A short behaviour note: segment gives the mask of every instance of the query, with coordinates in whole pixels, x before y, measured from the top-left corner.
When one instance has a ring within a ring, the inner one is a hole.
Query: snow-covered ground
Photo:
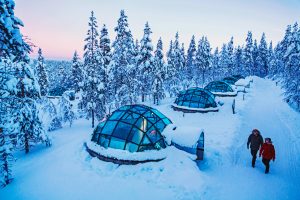
[[[291,109],[287,104],[282,101],[282,90],[271,81],[254,77],[254,82],[243,100],[241,92],[237,97],[220,97],[216,99],[225,103],[220,108],[219,112],[202,114],[198,113],[183,114],[172,110],[171,105],[175,99],[166,99],[162,105],[155,107],[167,116],[179,127],[186,127],[186,133],[180,130],[181,134],[172,136],[174,141],[186,145],[193,145],[198,136],[197,129],[205,131],[205,159],[197,164],[194,160],[194,156],[179,150],[173,147],[169,147],[166,159],[160,162],[141,164],[133,166],[121,166],[101,161],[88,155],[83,146],[83,141],[90,137],[92,130],[89,121],[81,120],[76,121],[72,128],[67,127],[50,133],[53,137],[53,145],[50,149],[42,146],[35,147],[27,156],[22,152],[16,153],[17,161],[13,168],[15,180],[5,188],[0,189],[0,199],[7,200],[27,199],[31,200],[78,199],[206,199],[279,199],[300,199],[300,114]],[[265,176],[263,166],[259,158],[255,169],[251,168],[251,156],[246,147],[247,138],[253,128],[258,128],[264,137],[271,137],[274,143],[277,155],[275,162],[271,164],[270,174]],[[236,99],[236,115],[232,114],[231,106],[234,98]]]

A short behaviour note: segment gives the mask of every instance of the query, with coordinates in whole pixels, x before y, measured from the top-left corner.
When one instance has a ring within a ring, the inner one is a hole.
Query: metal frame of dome
[[[232,85],[230,85],[224,81],[213,81],[208,84],[208,85],[203,88],[207,90],[208,90],[212,93],[217,96],[236,96],[237,94],[231,86]]]
[[[245,77],[241,75],[234,75],[231,77],[237,78],[239,80],[240,79],[244,79]]]
[[[138,152],[146,150],[158,150],[167,147],[163,137],[161,133],[167,125],[172,123],[171,120],[157,110],[153,108],[143,105],[126,105],[114,111],[111,115],[106,121],[102,122],[96,127],[92,136],[92,141],[96,143],[105,148],[109,147],[117,149],[127,150],[131,152]]]
[[[221,80],[231,85],[234,85],[236,81],[237,82],[239,79],[240,78],[232,77],[226,77]]]
[[[215,95],[209,91],[202,88],[200,88],[194,87],[184,91],[181,91],[175,101],[172,107],[175,111],[190,112],[192,113],[197,112],[205,113],[208,112],[216,112],[218,111],[217,104],[215,101]]]

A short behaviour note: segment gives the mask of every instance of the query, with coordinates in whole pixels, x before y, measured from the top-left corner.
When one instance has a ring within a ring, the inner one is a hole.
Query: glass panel
[[[109,143],[109,139],[110,137],[106,135],[100,135],[99,142],[98,144],[101,146],[104,146],[102,147],[107,148]]]
[[[127,137],[132,127],[133,126],[122,122],[119,122],[117,126],[112,134],[113,136],[126,140]]]
[[[138,150],[138,145],[134,144],[129,142],[128,144],[127,142],[125,149],[129,151],[130,152],[137,152]]]
[[[101,132],[103,134],[111,135],[113,131],[113,130],[115,127],[117,123],[116,121],[107,121],[104,127]]]
[[[133,128],[127,139],[127,140],[132,142],[138,144],[140,143],[142,138],[144,134],[143,132],[136,128]]]
[[[147,135],[152,142],[153,143],[155,143],[162,138],[162,137],[158,131],[153,127],[152,128],[148,130]]]
[[[198,104],[199,103],[191,102],[190,107],[194,108],[198,108],[199,107]]]
[[[144,137],[142,142],[141,145],[146,145],[151,144],[151,143],[147,136],[145,134],[145,137]]]
[[[109,145],[111,148],[120,149],[124,149],[125,143],[125,141],[114,137],[112,137]]]
[[[117,111],[115,112],[110,116],[109,120],[117,120],[121,118],[121,117],[124,113],[124,111]]]
[[[182,106],[190,107],[189,106],[189,102],[185,101],[186,102],[183,102]]]

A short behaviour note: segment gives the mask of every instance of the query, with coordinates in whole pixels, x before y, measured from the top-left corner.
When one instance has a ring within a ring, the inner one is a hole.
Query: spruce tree
[[[37,77],[40,88],[41,96],[46,96],[48,93],[49,84],[47,72],[45,68],[45,66],[44,57],[43,57],[41,48],[39,48],[38,52],[38,56],[36,68]]]
[[[113,94],[118,101],[115,106],[117,107],[121,106],[125,104],[132,103],[136,101],[136,71],[134,68],[136,65],[135,60],[135,56],[134,45],[132,36],[131,32],[129,28],[127,17],[122,9],[120,13],[120,17],[118,20],[118,24],[115,29],[116,35],[115,41],[113,43],[113,48],[112,59],[110,65],[110,76],[113,81],[111,81],[113,90]]]
[[[228,44],[227,45],[227,50],[228,60],[228,64],[227,69],[226,76],[230,76],[234,75],[234,49],[233,38],[232,36]]]
[[[195,73],[195,69],[196,55],[196,49],[195,36],[193,35],[190,43],[189,46],[187,53],[186,64],[186,79],[192,81]],[[193,84],[192,82],[191,84]]]
[[[140,88],[141,99],[143,103],[145,101],[145,97],[151,93],[151,86],[154,80],[154,74],[155,62],[154,58],[152,54],[153,50],[152,41],[150,37],[150,35],[152,32],[149,26],[148,21],[145,25],[144,31],[144,35],[140,43],[141,44],[139,56],[137,61],[139,81],[140,83],[139,90]]]
[[[202,37],[199,41],[196,56],[196,64],[198,73],[198,76],[195,82],[197,86],[199,86],[201,82],[203,87],[204,85],[207,80],[205,77],[206,76],[210,66],[211,58],[211,50],[210,45],[206,37]]]
[[[246,41],[246,45],[243,52],[243,63],[244,67],[245,75],[252,75],[254,74],[253,69],[254,64],[253,55],[253,47],[252,32],[250,31],[249,30],[247,36]]]
[[[269,69],[268,62],[268,52],[267,43],[265,37],[265,33],[262,34],[262,35],[258,49],[257,67],[259,72],[260,77],[264,77],[268,75],[268,67]]]
[[[84,47],[84,65],[86,76],[84,80],[82,96],[82,104],[83,108],[86,112],[88,118],[92,117],[92,127],[94,127],[96,117],[99,120],[104,117],[105,113],[105,107],[103,99],[104,88],[103,81],[103,57],[100,50],[98,40],[99,35],[97,29],[98,28],[96,19],[92,10],[91,15],[88,22],[89,27],[85,41],[86,43]]]
[[[72,60],[72,73],[71,78],[72,88],[76,91],[74,92],[79,92],[82,84],[83,84],[83,80],[84,76],[83,71],[83,67],[80,61],[80,59],[77,53],[77,51],[75,51]]]

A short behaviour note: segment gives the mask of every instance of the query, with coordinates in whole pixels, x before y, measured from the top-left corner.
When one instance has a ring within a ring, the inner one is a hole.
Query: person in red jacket
[[[269,164],[271,160],[275,161],[275,149],[272,143],[271,138],[265,138],[265,142],[262,146],[260,150],[259,156],[261,157],[262,155],[262,161],[263,163],[266,167],[265,172],[266,174],[269,173],[270,164]]]

